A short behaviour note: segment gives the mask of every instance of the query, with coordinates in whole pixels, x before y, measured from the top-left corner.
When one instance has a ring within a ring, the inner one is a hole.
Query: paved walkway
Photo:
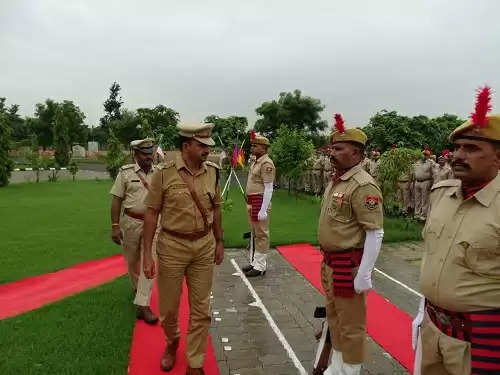
[[[254,300],[249,290],[240,277],[232,275],[236,271],[229,260],[233,259],[241,266],[247,265],[245,251],[234,249],[227,249],[225,263],[217,269],[214,282],[212,306],[213,316],[211,335],[221,375],[300,374],[276,335],[271,329],[260,308],[249,306]],[[317,344],[313,335],[320,327],[320,322],[313,318],[314,307],[324,304],[324,297],[277,252],[273,250],[270,255],[268,273],[263,277],[250,279],[251,284],[295,353],[303,366],[309,374],[312,368]],[[422,248],[420,244],[385,245],[377,264],[378,269],[395,277],[415,289],[418,276],[418,264]],[[378,273],[374,273],[374,286],[376,290],[402,309],[411,314],[415,313],[418,303],[418,297]],[[387,353],[372,340],[368,338],[371,355],[363,370],[363,374],[407,374],[406,370]]]

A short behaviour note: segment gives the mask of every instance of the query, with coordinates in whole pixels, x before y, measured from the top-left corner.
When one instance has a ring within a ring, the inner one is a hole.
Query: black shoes
[[[253,266],[250,264],[246,266],[241,268],[241,269],[244,273],[248,272],[253,269]]]
[[[246,277],[251,277],[264,276],[266,272],[267,271],[259,271],[253,268],[252,269],[244,273]]]

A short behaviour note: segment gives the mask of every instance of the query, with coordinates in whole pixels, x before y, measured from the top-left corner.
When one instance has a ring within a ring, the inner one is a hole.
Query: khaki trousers
[[[471,348],[469,342],[456,339],[441,332],[432,322],[426,313],[421,329],[422,352],[421,369],[421,375],[470,375],[471,371]]]
[[[212,232],[200,239],[192,241],[174,237],[161,232],[159,236],[157,249],[158,257],[158,276],[157,280],[159,295],[160,320],[165,333],[168,345],[181,337],[178,325],[178,313],[183,281],[186,278],[190,311],[189,322],[189,327],[187,335],[186,354],[189,365],[193,368],[202,368],[205,360],[208,332],[211,321],[210,308],[210,296],[213,275],[215,251],[215,239]]]
[[[258,221],[251,221],[251,206],[247,204],[247,213],[248,221],[250,225],[252,234],[254,239],[255,246],[254,250],[256,254],[251,254],[250,258],[250,262],[254,268],[260,271],[265,271],[267,267],[267,254],[270,248],[270,240],[269,223],[270,217],[271,205],[270,203],[267,212],[268,215],[266,220]]]
[[[122,243],[124,254],[128,268],[128,272],[132,285],[136,291],[136,295],[133,303],[140,306],[149,306],[153,283],[153,280],[145,277],[142,265],[143,239],[143,221],[141,220],[132,218],[127,215],[122,215],[120,222],[120,228],[123,236]],[[153,256],[155,256],[156,251],[156,240],[154,240],[152,248]]]
[[[417,216],[426,217],[428,209],[430,192],[433,182],[432,180],[427,180],[425,181],[415,181],[415,215]]]
[[[409,181],[399,181],[398,184],[399,189],[398,193],[399,197],[399,201],[401,204],[402,210],[406,212],[411,208],[411,182]]]
[[[332,269],[323,262],[321,265],[321,279],[326,298],[326,308],[328,324],[330,328],[331,339],[334,350],[342,353],[343,361],[349,364],[360,364],[364,362],[366,358],[366,307],[365,294],[355,294],[352,298],[338,297],[333,295],[332,280]]]

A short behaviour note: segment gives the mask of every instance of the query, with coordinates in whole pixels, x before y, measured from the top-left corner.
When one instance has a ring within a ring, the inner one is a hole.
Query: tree
[[[177,147],[178,134],[177,125],[179,121],[179,113],[174,110],[163,105],[158,105],[153,108],[138,108],[137,111],[141,126],[147,121],[147,127],[151,130],[145,129],[142,130],[143,134],[150,132],[151,136],[156,142],[160,142],[164,149],[172,149]]]
[[[426,146],[435,153],[439,153],[444,149],[450,147],[448,137],[452,130],[464,121],[455,116],[446,114],[442,116],[432,119],[422,115],[411,117],[400,115],[395,111],[391,111],[383,110],[374,115],[370,120],[368,125],[362,129],[368,136],[370,146],[379,149],[383,151],[388,150],[393,146],[400,148],[422,149]]]
[[[100,119],[100,126],[93,129],[93,137],[96,141],[102,145],[106,145],[108,141],[110,126],[111,122],[121,119],[121,107],[123,103],[120,93],[121,87],[117,82],[113,82],[109,90],[109,96],[103,104],[104,108],[104,115]]]
[[[109,130],[108,152],[106,156],[106,160],[107,164],[106,168],[111,178],[114,180],[118,174],[120,168],[126,161],[127,157],[122,151],[120,142],[115,135],[112,126]]]
[[[8,185],[10,176],[13,169],[13,163],[10,159],[8,153],[10,147],[11,131],[9,125],[9,121],[8,114],[6,114],[4,108],[0,106],[0,187]]]
[[[54,125],[55,117],[58,105],[59,104],[51,99],[46,99],[45,103],[39,103],[35,105],[35,117],[27,120],[28,125],[30,132],[36,134],[39,144],[44,150],[53,145]]]
[[[70,163],[69,164],[68,169],[72,176],[72,180],[75,181],[76,175],[79,169],[78,165],[74,159],[71,159]]]
[[[327,122],[320,119],[320,114],[324,109],[324,105],[321,104],[320,100],[307,96],[302,96],[300,89],[293,92],[294,93],[281,92],[278,99],[270,102],[264,102],[261,106],[256,109],[256,113],[264,118],[257,120],[254,129],[272,140],[277,134],[278,130],[284,123],[289,129],[303,131],[308,135],[316,135],[327,127]]]
[[[307,168],[307,160],[310,158],[314,151],[314,146],[303,130],[291,129],[283,125],[278,131],[277,136],[271,146],[271,156],[276,166],[278,173],[285,176],[289,179],[289,190],[293,181],[298,181]]]
[[[58,103],[54,120],[53,134],[56,161],[59,166],[67,166],[70,158],[71,146],[76,143],[82,143],[86,137],[86,127],[83,123],[85,116],[81,110],[71,101],[64,100],[63,103]]]
[[[110,128],[113,129],[114,134],[121,144],[128,145],[133,140],[141,138],[141,123],[140,119],[134,111],[123,109],[121,113],[121,118],[110,121]]]
[[[5,104],[6,98],[0,96],[0,111],[6,116],[6,120],[10,129],[11,138],[15,141],[19,141],[24,140],[28,138],[28,130],[25,121],[18,115],[19,105],[13,104],[7,108]]]
[[[398,200],[396,195],[398,190],[398,181],[400,177],[410,173],[412,164],[422,157],[422,153],[420,149],[396,148],[385,152],[381,155],[380,162],[378,169],[379,176],[378,178],[384,199],[384,209],[386,213],[391,214],[395,213],[393,208]]]
[[[242,144],[244,139],[246,139],[246,145],[249,146],[249,139],[246,130],[248,122],[246,117],[232,116],[225,118],[219,117],[215,115],[210,115],[205,118],[204,122],[209,123],[213,123],[214,127],[212,131],[212,137],[215,141],[217,145],[220,145],[220,141],[222,141],[222,146],[228,155],[231,155],[235,141],[238,141],[240,145]],[[248,155],[249,148],[248,149],[246,149]]]

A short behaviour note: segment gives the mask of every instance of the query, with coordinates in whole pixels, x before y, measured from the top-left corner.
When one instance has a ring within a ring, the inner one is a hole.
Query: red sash
[[[449,336],[471,343],[471,375],[496,375],[500,374],[500,309],[488,310],[476,312],[465,313],[453,312],[439,307],[426,300],[426,309],[431,320],[440,331]]]
[[[351,298],[355,295],[354,284],[354,277],[353,273],[354,268],[359,267],[363,253],[363,248],[353,249],[331,252],[322,251],[324,258],[323,262],[333,270],[333,286],[334,296]]]
[[[258,221],[258,214],[261,208],[263,200],[263,194],[255,194],[253,195],[248,195],[247,198],[247,203],[252,206],[251,211],[251,221],[256,222]]]

